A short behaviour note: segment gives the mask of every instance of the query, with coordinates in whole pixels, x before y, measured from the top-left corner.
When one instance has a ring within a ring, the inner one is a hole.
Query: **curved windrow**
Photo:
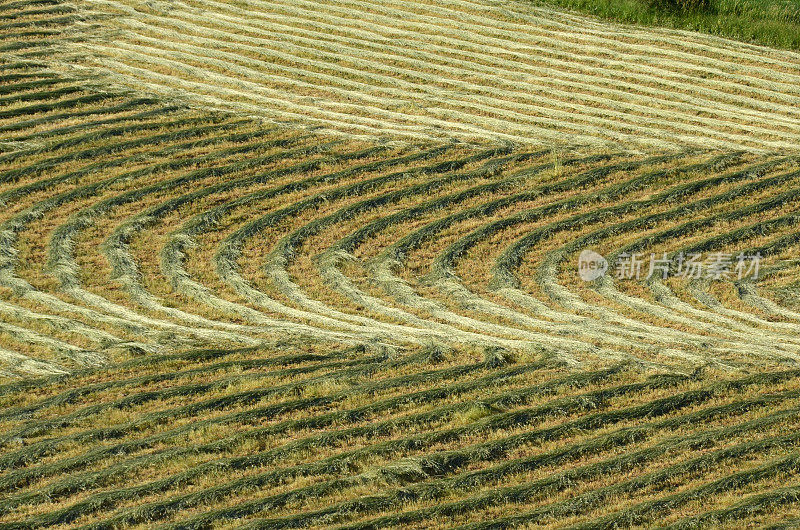
[[[755,361],[784,362],[798,358],[793,252],[797,248],[798,158],[792,154],[682,148],[643,155],[626,150],[553,149],[512,143],[474,144],[457,141],[376,141],[274,125],[235,113],[205,111],[122,90],[99,90],[90,78],[59,73],[48,55],[93,41],[94,35],[76,32],[83,24],[109,24],[100,14],[85,19],[77,7],[54,3],[38,9],[19,7],[6,39],[14,49],[3,79],[3,169],[2,260],[4,359],[6,373],[51,373],[194,346],[254,346],[284,334],[339,343],[373,342],[384,346],[446,344],[553,353],[571,364],[587,359],[639,360],[656,365],[709,362],[729,367]],[[587,249],[605,255],[612,265],[632,252],[642,257],[694,253],[761,256],[763,275],[677,278],[661,282],[646,271],[638,281],[618,281],[611,269],[601,281],[579,281],[577,257]],[[56,37],[27,39],[15,31],[26,24]]]
[[[0,524],[13,528],[70,527],[397,527],[553,525],[553,521],[607,526],[774,525],[797,517],[800,326],[800,157],[797,153],[797,56],[708,37],[616,27],[517,3],[441,2],[159,2],[30,0],[0,3],[0,376]],[[759,256],[759,272],[677,275],[678,256]],[[607,273],[584,281],[578,260],[588,250],[608,261]],[[618,265],[635,253],[644,261],[639,279],[619,273]],[[668,275],[647,274],[650,258],[670,258]]]

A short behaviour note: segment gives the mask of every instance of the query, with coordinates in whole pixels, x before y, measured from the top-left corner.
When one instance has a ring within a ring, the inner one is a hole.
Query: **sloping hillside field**
[[[624,27],[516,1],[190,0],[180,2],[17,0],[0,4],[0,528],[279,528],[798,527],[800,521],[800,55],[686,32]]]

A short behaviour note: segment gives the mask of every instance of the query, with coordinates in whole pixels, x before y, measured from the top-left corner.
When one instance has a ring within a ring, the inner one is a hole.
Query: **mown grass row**
[[[612,228],[593,231],[574,240],[546,258],[546,264],[541,269],[552,268],[557,261],[567,254],[593,244],[596,245],[611,237],[620,238],[626,232],[664,224],[667,219],[689,217],[688,213],[693,213],[729,205],[740,204],[751,197],[766,196],[770,198],[744,206],[680,224],[676,227],[649,234],[611,253],[608,258],[612,263],[621,252],[640,252],[650,245],[664,244],[672,239],[683,238],[694,232],[722,223],[728,224],[757,215],[761,216],[776,209],[786,208],[797,196],[791,184],[799,174],[794,171],[762,179],[698,201],[687,203],[681,207],[619,223]],[[790,214],[758,223],[742,229],[732,229],[725,235],[713,237],[719,249],[723,244],[732,245],[746,234],[764,234],[780,226],[790,227],[795,217]],[[687,246],[688,250],[697,249],[709,252],[714,246],[701,244]],[[513,265],[500,260],[498,267],[504,267],[507,272]],[[656,201],[663,200],[664,195],[654,197]],[[788,186],[790,191],[780,192]],[[523,244],[528,245],[532,238]]]
[[[524,444],[543,436],[548,437],[562,435],[568,432],[581,432],[586,430],[596,428],[606,422],[616,422],[626,419],[632,419],[644,416],[652,416],[657,410],[659,414],[667,413],[675,406],[682,408],[697,399],[704,400],[708,399],[713,393],[701,392],[690,392],[683,396],[657,401],[650,405],[646,405],[626,411],[594,414],[589,416],[583,420],[577,420],[575,425],[568,423],[550,430],[534,431],[517,435],[500,442],[489,444],[493,451],[488,451],[478,444],[472,451],[476,457],[492,459],[501,455],[506,451],[520,444]],[[322,493],[334,493],[347,484],[338,479],[332,482],[306,488],[308,492],[289,492],[243,505],[239,503],[237,507],[232,509],[223,511],[199,518],[198,521],[207,521],[214,517],[240,517],[249,513],[255,513],[266,508],[275,508],[299,495],[318,495]],[[401,460],[396,472],[402,474],[392,478],[394,472],[389,467],[385,473],[379,473],[378,477],[390,480],[403,480],[400,476],[412,481],[420,480],[431,473],[436,474],[443,473],[448,469],[455,469],[467,463],[462,459],[470,453],[456,451],[451,454],[447,453],[440,454],[443,460],[439,461],[439,457],[423,458],[419,461],[422,470],[421,475],[411,474],[403,474],[404,468]],[[509,427],[508,420],[504,420],[502,416],[492,418],[488,423],[494,427],[502,425],[505,430]],[[525,418],[526,423],[532,419],[529,415],[521,416],[512,415],[509,419],[513,422],[519,421]],[[224,488],[241,486],[248,481],[240,480]],[[199,502],[203,497],[203,492],[191,497]],[[587,401],[583,401],[582,410],[591,410],[595,407],[585,408]],[[264,477],[256,477],[252,480],[262,481]],[[120,522],[125,519],[116,518],[114,522]],[[98,527],[105,527],[107,523],[101,523]],[[601,390],[601,394],[594,394],[596,398],[603,394]],[[442,436],[434,434],[434,439]],[[365,476],[357,480],[365,480]],[[547,407],[538,410],[545,411]],[[426,447],[425,443],[419,447]],[[199,524],[201,528],[206,524]],[[462,428],[454,431],[459,432]]]
[[[164,40],[200,23],[193,0],[169,13],[137,5],[141,18],[130,21],[127,0],[86,4],[44,0],[0,5],[0,33],[5,50],[0,78],[0,331],[0,371],[19,374],[38,363],[60,375],[0,384],[0,527],[152,528],[447,527],[694,525],[777,523],[797,515],[799,372],[787,366],[798,346],[792,310],[764,287],[784,287],[796,268],[779,260],[797,244],[797,157],[790,153],[759,154],[738,149],[794,140],[795,58],[742,48],[739,55],[710,41],[663,36],[664,44],[654,52],[652,35],[592,26],[577,34],[572,16],[504,10],[473,0],[446,3],[355,0],[314,4],[306,0],[206,4],[207,34],[158,46],[154,28],[165,27]],[[513,124],[501,134],[517,135],[550,105],[564,105],[538,124],[554,139],[568,130],[587,135],[635,134],[650,121],[660,135],[649,143],[663,148],[694,127],[734,150],[721,152],[690,148],[641,154],[623,150],[551,149],[503,143],[360,141],[253,119],[105,87],[104,79],[68,75],[48,55],[128,51],[103,65],[163,85],[209,70],[205,87],[242,75],[241,100],[262,81],[268,85],[253,101],[325,108],[326,126],[378,124],[371,110],[399,97],[392,109],[379,109],[392,128],[419,138],[459,118],[468,135],[498,128],[498,114]],[[565,265],[585,246],[599,245],[610,260],[622,250],[645,251],[676,243],[687,252],[747,247],[764,252],[775,272],[767,282],[664,284],[661,298],[645,284],[579,284]],[[87,49],[85,35],[118,22],[120,39]],[[335,111],[327,97],[341,98],[369,81],[375,88]],[[657,117],[640,98],[672,93]],[[128,12],[115,20],[75,19],[110,8]],[[427,82],[411,99],[425,105],[399,108],[408,90]],[[429,106],[456,89],[465,91],[439,110]],[[610,87],[608,66],[630,68]],[[354,29],[353,7],[372,25]],[[430,46],[407,55],[424,34]],[[718,84],[693,80],[702,69]],[[80,364],[91,358],[107,363],[96,369]],[[240,55],[234,72],[220,70]],[[392,29],[392,42],[373,40]],[[298,89],[281,97],[276,86]],[[275,68],[256,72],[268,58]]]
[[[106,440],[127,435],[129,430],[134,432],[140,429],[151,428],[159,422],[163,423],[185,415],[187,411],[199,412],[205,409],[220,409],[240,403],[259,403],[263,398],[274,395],[281,396],[296,394],[302,386],[314,382],[315,376],[292,383],[236,393],[230,393],[222,397],[206,398],[204,394],[226,386],[242,377],[242,375],[223,376],[217,380],[199,384],[174,385],[162,390],[139,393],[99,404],[80,408],[70,413],[61,415],[56,418],[28,422],[20,429],[12,431],[9,435],[36,439],[55,430],[62,430],[108,409],[122,409],[175,395],[189,397],[198,396],[197,402],[185,405],[182,409],[171,409],[160,411],[153,416],[133,423],[124,428],[114,427],[109,429],[93,428],[70,434],[44,438],[38,443],[34,443],[21,451],[4,455],[2,465],[8,467],[18,467],[30,461],[40,459],[63,443],[77,441],[87,442],[96,439]],[[333,368],[342,368],[315,378],[325,381],[352,378],[362,375],[372,375],[380,369],[396,369],[404,363],[414,362],[414,356],[409,356],[397,362],[387,362],[382,355],[353,360],[334,360],[327,363],[310,364],[306,367],[281,369],[273,372],[277,375],[303,374]],[[320,401],[313,399],[296,399],[296,406],[333,402],[337,397],[326,397]],[[250,376],[266,377],[258,371]],[[406,376],[403,382],[410,382]]]
[[[342,465],[348,462],[356,462],[369,455],[395,455],[399,449],[423,448],[435,442],[441,443],[446,440],[457,440],[470,430],[480,429],[480,426],[470,426],[429,434],[425,434],[410,438],[374,444],[361,449],[330,457],[314,463],[302,464],[245,478],[238,479],[214,489],[218,494],[229,494],[237,491],[246,486],[264,486],[268,484],[280,484],[285,479],[280,477],[294,477],[320,473],[329,474],[343,471]],[[590,399],[578,397],[564,400],[564,402],[538,408],[538,412],[522,412],[500,415],[492,428],[497,429],[506,428],[521,423],[535,422],[537,417],[550,415],[556,410],[564,410],[565,406],[579,410],[589,410],[596,408],[587,402],[601,402],[621,393],[626,394],[658,383],[654,381],[650,383],[636,384],[589,393]],[[239,469],[263,465],[270,458],[268,453],[224,460],[210,463],[211,469],[223,469],[218,466],[223,465],[225,469]],[[190,503],[194,504],[208,499],[208,493],[199,493],[167,502],[166,506],[181,506],[184,510]],[[111,502],[118,497],[118,491],[85,503],[81,503],[65,511],[61,516],[70,518],[69,513],[78,513],[82,510],[81,506],[97,506],[98,499],[106,498]],[[138,506],[128,515],[123,514],[116,518],[118,522],[131,523],[130,517],[142,518],[148,516],[143,506]],[[174,476],[144,487],[150,492],[152,487],[160,488],[173,487],[174,480],[178,477]],[[157,503],[152,513],[164,513],[165,503]],[[191,475],[204,471],[202,466],[187,472]],[[660,383],[669,385],[669,379]],[[335,483],[344,479],[334,479]],[[379,422],[375,427],[381,427]]]
[[[491,497],[473,498],[448,503],[432,504],[461,492],[469,493],[484,485],[504,482],[515,475],[553,466],[562,466],[580,458],[642,443],[657,432],[674,428],[729,413],[743,404],[735,404],[711,408],[676,419],[663,420],[640,427],[629,427],[573,445],[527,458],[507,461],[484,470],[462,473],[450,478],[442,478],[395,490],[387,494],[359,499],[314,512],[278,519],[260,520],[250,526],[265,528],[297,527],[318,521],[332,522],[332,518],[343,520],[397,509],[410,502],[431,504],[430,507],[352,524],[348,528],[379,528],[412,524],[438,517],[462,516],[470,510],[485,509],[492,503],[520,502],[509,489]],[[757,432],[796,413],[796,408],[777,412],[735,427],[712,429],[699,435],[668,438],[646,453],[651,460],[679,447],[689,448],[716,439],[727,439],[735,434]],[[587,481],[591,477],[618,471],[618,463],[607,459],[579,478]],[[577,473],[567,480],[562,476],[542,483],[543,491],[553,492],[560,482],[565,485],[577,478]],[[570,428],[579,428],[580,422],[576,424],[544,430],[539,433],[541,438],[556,437]],[[240,508],[233,508],[227,514],[219,512],[198,517],[193,523],[213,520],[224,515],[233,516]],[[494,445],[495,459],[500,460],[505,454],[506,448]],[[515,490],[531,493],[529,489],[522,487]]]
[[[260,105],[271,104],[276,115],[295,121],[300,114],[323,125],[362,132],[373,116],[383,120],[375,126],[396,134],[423,137],[448,129],[465,138],[482,134],[529,143],[532,135],[554,141],[570,133],[576,142],[591,144],[611,137],[666,146],[680,145],[702,129],[708,145],[731,148],[755,141],[753,134],[764,135],[763,122],[754,121],[750,112],[737,114],[708,103],[738,99],[738,110],[761,103],[762,89],[756,97],[740,96],[763,82],[758,75],[749,75],[746,83],[726,70],[727,50],[706,58],[709,47],[721,48],[716,42],[705,45],[673,39],[659,41],[670,62],[652,61],[653,38],[639,31],[636,48],[623,46],[599,30],[575,39],[554,38],[547,30],[571,33],[575,21],[555,19],[546,11],[498,13],[481,2],[460,2],[449,5],[357,2],[351,8],[369,11],[371,24],[367,31],[355,26],[349,8],[336,4],[296,4],[253,2],[254,10],[219,2],[203,20],[190,8],[175,8],[169,16],[137,10],[126,2],[109,1],[102,8],[120,14],[119,27],[125,38],[97,45],[109,57],[103,61],[107,69],[127,77],[132,86],[144,82],[164,89],[179,84],[205,101],[256,111]],[[416,48],[425,49],[410,55],[407,47],[393,46],[386,38],[399,32]],[[654,112],[645,101],[655,93],[670,105],[669,112]],[[710,89],[700,73],[709,69],[725,78]],[[693,85],[692,97],[677,97],[674,85]],[[327,103],[311,108],[301,96],[318,97]],[[627,74],[610,81],[606,63]],[[464,20],[472,32],[451,24],[453,17]],[[536,37],[521,44],[519,38],[537,28]],[[585,63],[579,75],[569,68],[578,60]],[[533,92],[520,89],[520,81],[538,87]],[[766,132],[775,147],[782,137]],[[609,56],[597,57],[597,49],[608,49]],[[238,79],[237,91],[227,87],[232,79]],[[792,129],[780,127],[786,139]],[[739,55],[749,55],[754,51],[741,49]],[[489,53],[484,43],[501,53]],[[649,86],[658,79],[657,90]],[[628,90],[613,90],[621,84]],[[427,36],[421,47],[420,34]]]
[[[301,429],[311,425],[326,425],[333,421],[358,421],[368,411],[390,410],[403,403],[413,403],[420,398],[436,399],[437,396],[446,396],[448,392],[456,394],[482,388],[541,367],[535,364],[521,369],[517,367],[489,376],[480,377],[473,383],[457,383],[440,389],[418,392],[410,395],[377,402],[358,412],[352,411],[323,416],[316,418],[311,417],[303,422],[291,421],[265,430],[263,434],[278,434],[284,429]],[[239,412],[231,412],[208,421],[212,423],[229,423],[246,422],[289,411],[299,411],[320,405],[328,405],[341,401],[350,395],[341,392],[330,396],[294,399],[279,405],[269,405]],[[478,364],[466,367],[460,366],[395,378],[377,383],[363,385],[362,391],[369,395],[378,390],[396,390],[399,386],[411,384],[415,381],[432,383],[465,376],[482,366]],[[193,426],[184,426],[175,431],[169,431],[152,438],[135,439],[110,450],[108,452],[121,451],[127,446],[135,448],[145,443],[149,444],[164,438],[179,435]],[[123,436],[129,433],[125,429],[136,431],[138,425],[132,424],[127,427],[107,429],[103,431],[92,430],[77,433],[77,437],[94,436],[99,439],[107,438],[114,433]],[[28,456],[53,446],[53,442],[47,441],[39,447],[31,447],[17,454],[23,457],[20,461],[26,460]],[[164,419],[174,418],[179,411],[162,411],[157,417]],[[215,452],[227,446],[223,444],[213,444]],[[31,476],[31,470],[23,470],[20,476]],[[91,461],[80,459],[76,461],[82,466]],[[218,402],[213,400],[199,404],[205,406]],[[395,363],[383,365],[383,369],[391,368]],[[413,360],[403,360],[401,366]],[[142,424],[143,428],[148,428],[148,424]],[[40,472],[34,469],[34,473]]]
[[[335,227],[332,223],[341,223],[349,219],[372,212],[378,209],[401,201],[413,203],[413,199],[417,196],[427,195],[432,191],[429,185],[426,183],[394,192],[382,194],[375,198],[357,201],[354,206],[341,208],[332,215],[315,220],[285,237],[279,244],[278,249],[283,248],[283,256],[278,255],[277,259],[272,257],[267,258],[274,263],[280,262],[282,267],[287,267],[291,265],[291,261],[286,257],[288,245],[296,245],[291,240],[301,234],[304,239],[308,237],[305,233],[314,234],[317,230],[316,225],[324,226],[322,222]],[[425,203],[419,208],[404,209],[398,214],[382,216],[375,224],[386,227],[393,220],[404,216],[410,211],[414,212],[437,211],[440,205],[445,206],[454,201],[462,200],[474,194],[491,189],[494,183],[483,186],[479,185],[462,192],[455,190],[447,190],[448,192],[457,191],[451,195],[446,195],[429,203]],[[514,171],[495,181],[501,186],[507,185],[515,180],[525,182],[527,178],[534,182],[538,170],[534,167],[528,170]],[[335,242],[328,252],[333,255],[342,249]],[[472,325],[489,329],[489,324],[484,321]],[[328,270],[321,270],[321,275],[325,277],[335,272]],[[353,234],[358,235],[363,233],[363,228]],[[536,195],[535,191],[528,196],[532,197]],[[374,226],[367,223],[367,227]],[[467,322],[463,318],[460,322]]]
[[[169,450],[156,456],[146,455],[122,462],[99,472],[87,473],[83,476],[79,475],[47,488],[48,495],[58,496],[81,490],[81,484],[101,484],[109,478],[120,480],[116,475],[125,475],[140,466],[148,467],[188,454],[209,454],[224,453],[247,439],[257,439],[269,433],[276,433],[275,428],[260,428],[232,438],[199,445],[194,447]],[[434,413],[414,414],[400,419],[362,427],[346,429],[340,431],[326,432],[299,440],[269,451],[260,456],[278,462],[309,449],[319,449],[327,445],[337,446],[339,440],[354,440],[362,436],[376,436],[382,433],[389,433],[399,428],[432,423],[436,420],[453,414],[454,410],[464,409],[464,406],[450,406]],[[403,402],[409,403],[413,402],[403,396],[348,412],[345,414],[323,415],[319,418],[310,418],[302,421],[308,425],[324,426],[337,417],[354,421],[358,418],[366,418],[382,410],[391,410]],[[429,398],[435,395],[430,391],[413,393],[413,399]],[[554,389],[565,382],[554,382],[554,385],[544,385],[541,390]],[[454,390],[460,393],[466,390],[456,385],[447,390]],[[299,428],[296,420],[293,428]],[[38,492],[33,497],[41,497]],[[7,503],[3,506],[8,506],[13,504]]]
[[[273,327],[279,322],[276,318],[265,319],[250,308],[218,298],[214,298],[214,291],[218,289],[217,285],[211,290],[189,277],[182,265],[186,258],[185,250],[192,241],[191,234],[200,233],[210,227],[227,230],[222,219],[240,209],[255,208],[260,202],[273,200],[283,194],[295,193],[299,195],[308,192],[313,199],[305,199],[308,203],[302,203],[302,207],[290,206],[283,212],[271,212],[257,222],[267,225],[278,221],[290,223],[292,218],[333,201],[340,201],[344,204],[351,202],[351,198],[374,192],[366,182],[330,189],[314,195],[314,186],[334,184],[337,178],[353,178],[358,170],[380,170],[387,162],[378,162],[377,165],[346,169],[337,175],[312,177],[297,183],[291,182],[282,187],[252,192],[236,201],[229,201],[207,213],[199,212],[196,223],[187,225],[188,231],[180,230],[174,233],[174,237],[162,251],[160,265],[163,272],[180,292],[177,296],[170,296],[170,304],[161,303],[158,293],[148,292],[141,280],[142,272],[130,250],[130,243],[134,238],[138,239],[149,231],[157,229],[157,220],[179,210],[188,209],[211,202],[215,195],[224,195],[239,187],[262,185],[261,177],[244,177],[235,181],[209,186],[201,178],[197,182],[202,187],[180,197],[169,197],[160,204],[149,203],[148,195],[169,195],[171,187],[163,188],[156,184],[152,189],[146,188],[147,192],[122,193],[91,205],[79,215],[80,222],[73,220],[58,228],[48,249],[50,270],[75,300],[72,306],[59,305],[63,310],[89,306],[91,311],[82,313],[87,317],[101,313],[113,312],[115,321],[106,319],[109,325],[121,325],[125,322],[126,332],[147,333],[148,326],[163,326],[205,340],[212,333],[220,333],[225,329],[226,337],[233,340],[244,340],[245,335],[256,332],[255,327]],[[380,326],[387,330],[398,330],[404,339],[419,336],[428,337],[432,336],[425,319],[392,310],[387,303],[388,311],[381,309],[385,314],[365,320],[357,318],[351,310],[338,312],[334,306],[329,310],[318,305],[306,307],[299,313],[288,307],[297,305],[299,293],[296,285],[283,285],[283,301],[273,300],[254,290],[236,270],[237,265],[232,262],[241,249],[234,249],[236,253],[225,259],[230,237],[240,237],[241,233],[227,237],[222,241],[222,247],[217,253],[217,266],[221,279],[240,292],[248,302],[285,315],[306,320],[303,325],[312,324],[311,328],[287,328],[299,330],[304,329],[310,331],[315,326],[340,326],[337,321],[349,321],[344,328],[358,333],[370,326]],[[110,274],[123,284],[126,298],[117,297],[111,305],[97,296],[96,291],[86,288],[80,280],[81,270],[74,258],[75,248],[84,248],[75,246],[82,233],[94,230],[96,220],[107,214],[139,203],[152,205],[139,217],[126,220],[116,227],[103,247],[105,257],[113,265],[109,271],[103,270],[103,274]],[[493,159],[486,167],[488,172],[484,178],[493,181],[488,184],[471,188],[465,188],[464,192],[432,201],[418,207],[404,210],[384,219],[380,219],[352,234],[345,235],[343,242],[333,246],[329,251],[355,249],[358,241],[365,241],[371,236],[385,231],[400,221],[406,223],[421,215],[430,216],[440,209],[457,210],[459,202],[479,200],[481,194],[489,191],[500,195],[518,178],[535,179],[535,172],[525,175],[506,175],[498,165],[502,161]],[[341,212],[328,217],[323,223],[322,219],[314,220],[306,227],[299,230],[297,234],[309,232],[299,239],[291,234],[280,245],[290,244],[293,253],[312,235],[332,229],[336,226],[384,207],[390,203],[411,203],[415,198],[447,185],[448,181],[432,179],[411,189],[400,189],[384,197],[378,195],[365,201],[353,201],[355,205],[341,208]],[[643,167],[658,162],[659,156],[648,160],[597,168],[593,173],[537,187],[527,195],[521,194],[485,206],[480,204],[474,207],[486,214],[513,207],[515,201],[532,200],[542,200],[547,193],[556,196],[578,185],[589,185],[593,178],[601,179],[618,171],[635,167],[639,164]],[[134,179],[148,176],[146,167],[137,172],[128,172],[93,188],[94,184],[75,190],[71,190],[46,204],[46,209],[33,209],[28,212],[30,220],[44,211],[56,211],[74,200],[87,201],[96,193],[123,183],[126,178]],[[184,294],[207,303],[207,310],[231,314],[224,320],[204,319],[192,311],[174,308],[175,300],[180,300],[179,307],[187,307],[181,298]],[[519,312],[519,316],[509,312],[504,318],[510,318],[511,326],[487,328],[495,334],[525,337],[529,336],[516,330],[517,326],[542,325],[523,318],[526,312]],[[616,191],[620,196],[637,190],[643,186],[656,184],[661,178],[667,179],[674,178],[676,174],[670,170],[652,173],[649,179],[635,180]],[[126,141],[116,142],[111,138],[116,134],[145,134],[147,130],[124,132],[128,129],[116,121],[110,126],[111,137],[97,139],[101,142],[111,140],[106,149],[124,148],[137,149],[136,144],[128,145]],[[66,134],[76,134],[75,138],[54,142],[53,147],[69,150],[79,141],[87,141],[93,138],[92,134],[82,136],[77,129],[63,129]],[[196,170],[198,174],[211,178],[240,170],[247,170],[247,161],[241,165],[232,160],[222,173],[216,173],[214,168]],[[722,155],[705,167],[701,164],[685,168],[686,172],[699,171],[733,162],[738,155]],[[21,170],[36,172],[37,163],[46,169],[53,160],[63,163],[72,163],[60,157],[45,158]],[[275,264],[281,261],[281,267],[291,272],[293,262],[273,251],[267,263]],[[135,324],[125,306],[130,303],[149,314],[146,319],[136,319]],[[86,174],[91,171],[105,167],[102,162],[97,166],[90,166],[63,175],[64,180]],[[412,325],[401,328],[385,327],[382,321],[399,318],[405,319]],[[392,175],[377,177],[375,184],[390,183],[395,179],[399,182],[406,176],[399,172]],[[460,211],[439,226],[445,228],[456,222],[466,220]],[[159,163],[153,166],[153,172],[165,170],[180,171],[183,161],[169,168]],[[423,236],[414,244],[418,247],[432,239],[432,233],[421,231],[416,237]],[[44,191],[46,182],[35,181],[29,189],[20,188],[20,192],[39,190]],[[244,316],[256,325],[243,326],[227,321],[228,317],[234,321]],[[186,323],[191,323],[216,331],[190,332]],[[478,327],[483,318],[471,321],[457,320],[459,327],[468,322],[471,328]],[[100,347],[115,347],[117,340],[106,336]],[[553,163],[551,169],[570,167],[574,159],[569,159],[564,163]],[[682,155],[668,155],[659,160],[666,165],[672,160],[677,160]],[[9,284],[25,292],[29,292],[28,287],[22,281]],[[175,126],[188,128],[185,134],[193,134],[190,123],[180,123],[179,117]],[[189,183],[178,177],[171,182],[175,187]],[[253,240],[259,230],[246,234],[242,241]],[[117,161],[120,166],[134,162],[132,158],[122,158]],[[82,156],[107,153],[107,151],[97,152],[90,148]],[[465,340],[474,341],[477,337],[473,334],[462,335]],[[283,279],[273,278],[280,292]],[[300,171],[314,169],[301,163],[298,167]],[[437,326],[437,336],[442,335],[447,328]],[[326,311],[324,318],[315,322],[316,315]],[[450,312],[445,318],[456,319],[462,318]],[[600,201],[614,199],[608,195],[599,197]],[[341,300],[359,293],[349,291]],[[163,141],[178,141],[167,134]],[[176,320],[182,321],[178,328],[170,323]],[[579,208],[589,203],[574,203],[574,207]],[[326,271],[337,274],[333,267],[327,267]],[[57,302],[51,298],[39,298],[43,301]],[[166,147],[161,152],[165,157],[170,147]],[[28,225],[29,221],[19,226],[20,231]],[[212,161],[210,157],[194,162]],[[297,152],[295,157],[310,154]],[[421,152],[410,157],[426,156]],[[492,171],[500,171],[496,179]],[[152,274],[155,270],[148,268],[147,273]],[[600,164],[602,156],[594,160]],[[214,131],[210,129],[205,132],[210,135]],[[446,314],[438,313],[435,319]],[[149,336],[157,337],[160,331]],[[222,121],[219,126],[224,127],[226,122]],[[609,350],[608,355],[618,355]],[[149,117],[151,111],[143,111]],[[258,162],[270,162],[267,158]],[[356,328],[349,322],[357,322]],[[19,200],[24,196],[13,196]],[[611,338],[612,342],[617,342],[617,338]]]
[[[715,392],[700,391],[702,392],[689,392],[685,397],[690,400],[686,403],[682,397],[668,398],[660,405],[658,401],[650,405],[643,406],[637,414],[652,415],[654,410],[658,410],[664,413],[672,407],[670,406],[677,406],[682,407],[700,398],[700,402],[710,398]],[[738,382],[732,384],[728,383],[724,384],[720,389],[721,394],[736,388],[741,389],[742,386],[749,386],[755,384],[762,384],[767,381],[771,380],[775,382],[787,377],[795,377],[788,373],[787,374],[778,376],[772,375],[766,377],[762,376],[757,376],[744,381]],[[509,427],[508,421],[516,422],[521,421],[529,421],[532,419],[528,413],[524,416],[519,416],[512,413],[507,420],[503,420],[503,415],[493,418],[490,424],[494,425],[497,429],[502,425],[504,429]],[[579,422],[579,426],[571,427],[567,424],[564,428],[569,429],[578,429],[583,430],[592,425],[596,428],[598,426],[599,418],[603,416],[602,413],[599,417],[592,416],[583,422]],[[587,409],[585,409],[587,403],[586,398],[591,395],[594,395],[594,399],[597,399],[604,394],[602,390],[601,393],[589,394],[582,398],[579,395],[579,400],[574,403],[584,410],[592,410],[594,406]],[[618,421],[622,418],[629,417],[624,414],[620,415],[612,412],[608,415],[608,421],[615,418],[613,421]],[[529,434],[523,434],[516,438],[515,444],[520,443],[524,443]],[[566,403],[557,401],[555,405],[562,410]],[[199,492],[195,497],[198,503],[205,495]],[[477,449],[475,454],[485,455],[485,452]],[[241,480],[230,486],[235,488]],[[256,478],[252,480],[265,480],[262,478]],[[432,469],[438,469],[432,463]],[[506,449],[512,446],[505,445]],[[437,438],[440,435],[432,435]],[[185,504],[181,503],[180,505],[185,507]],[[138,509],[133,513],[139,513]],[[684,405],[677,405],[682,402]],[[590,403],[593,398],[589,398]],[[595,406],[599,404],[595,401]],[[582,406],[577,404],[582,402]],[[319,495],[319,490],[315,490]],[[545,407],[542,411],[547,410]],[[105,523],[101,526],[105,527]],[[673,404],[668,406],[668,403]],[[456,432],[460,431],[457,428]],[[116,521],[120,522],[121,519]],[[639,417],[635,415],[633,417]]]
[[[643,179],[635,180],[630,183],[626,182],[619,186],[618,187],[622,190],[637,189],[637,187],[643,186],[647,183],[648,179],[647,178]],[[395,214],[386,218],[381,218],[378,222],[374,223],[379,226],[388,226],[388,222],[394,219],[400,218],[405,215],[406,215],[406,211],[396,214]],[[665,174],[663,173],[657,173],[648,176],[651,181],[655,176],[662,176]],[[714,162],[718,165],[725,158],[723,157],[723,158]],[[702,169],[702,165],[689,169]],[[362,229],[363,230],[355,234],[362,234],[367,229]],[[437,202],[432,202],[432,205],[436,205],[440,203]],[[350,241],[349,236],[343,240]],[[747,172],[743,170],[742,175],[747,174]],[[558,209],[554,207],[552,211],[558,211]],[[596,194],[602,196],[601,191]],[[536,192],[533,192],[532,196],[535,196]],[[443,200],[447,201],[449,199],[446,198]],[[414,209],[415,210],[411,210],[415,212],[418,210]],[[558,202],[557,206],[561,204]],[[459,197],[456,194],[455,197]],[[454,214],[457,216],[460,214]],[[369,228],[372,225],[368,225]]]

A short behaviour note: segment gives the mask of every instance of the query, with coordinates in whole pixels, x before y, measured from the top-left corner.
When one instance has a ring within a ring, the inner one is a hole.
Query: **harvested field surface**
[[[73,30],[83,37],[65,44],[65,57],[77,56],[80,67],[118,84],[186,100],[198,105],[234,109],[280,122],[302,123],[360,135],[424,139],[450,137],[527,143],[675,149],[688,145],[728,149],[779,150],[800,148],[800,53],[774,50],[692,33],[616,26],[518,1],[464,0],[324,0],[169,1],[95,0],[74,2],[81,19]]]
[[[800,56],[693,34],[619,27],[515,2],[198,1],[168,2],[24,0],[0,3],[0,467],[0,528],[276,528],[791,527],[800,517]],[[614,273],[626,256],[663,257],[672,273],[678,256],[730,258],[732,269],[691,276],[647,271],[634,278]],[[609,273],[586,281],[579,274],[579,258],[588,248],[605,257]],[[743,275],[736,256],[760,258]]]

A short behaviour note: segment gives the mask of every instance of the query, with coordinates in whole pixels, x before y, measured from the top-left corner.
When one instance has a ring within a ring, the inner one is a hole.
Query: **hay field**
[[[0,2],[0,507],[0,528],[308,528],[795,527],[800,521],[800,55],[686,32],[625,27],[516,1],[244,1],[16,0]],[[626,257],[666,255],[668,270],[633,278],[615,272]],[[677,255],[731,260],[714,274],[674,275]],[[579,275],[579,257],[587,248],[606,257],[609,274],[586,282]],[[740,274],[736,258],[759,256],[757,267]]]

